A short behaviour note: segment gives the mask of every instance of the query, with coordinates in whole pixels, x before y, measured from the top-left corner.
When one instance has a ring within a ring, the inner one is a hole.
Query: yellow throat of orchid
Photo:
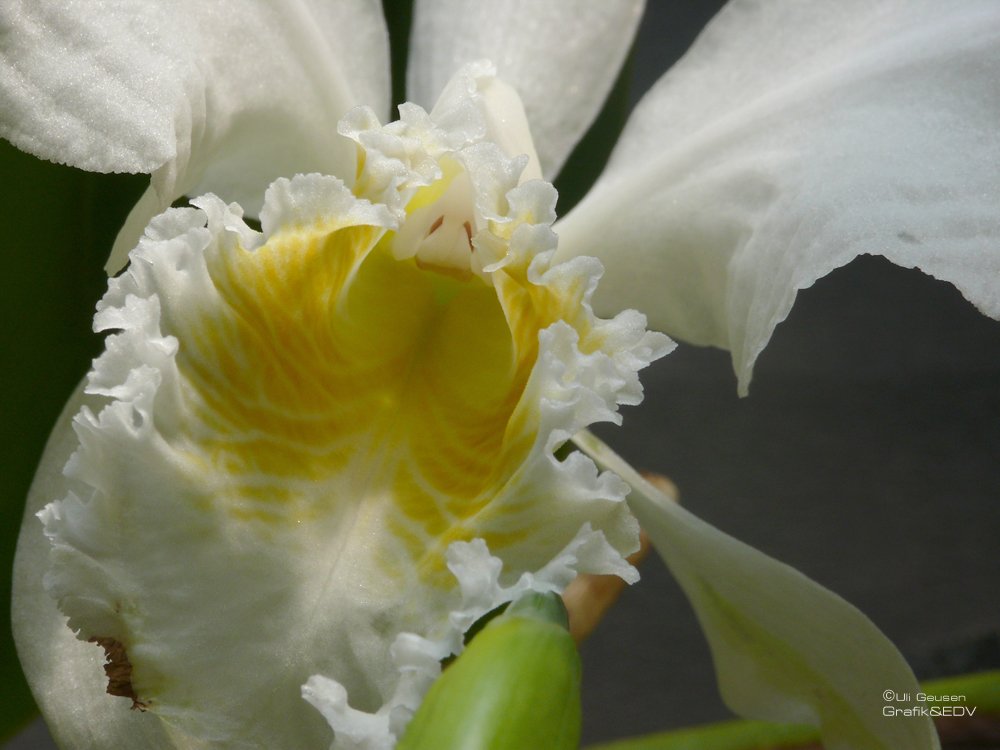
[[[354,531],[378,540],[381,574],[401,578],[404,569],[416,569],[428,584],[452,585],[443,554],[450,542],[483,538],[495,553],[527,537],[532,526],[512,523],[513,509],[488,508],[498,489],[511,479],[536,440],[539,423],[537,404],[521,400],[538,355],[538,332],[560,319],[574,325],[582,353],[596,351],[602,342],[582,309],[589,279],[569,278],[558,284],[540,285],[528,281],[531,255],[510,256],[501,267],[485,273],[475,258],[484,220],[475,216],[470,176],[452,160],[439,179],[414,191],[398,231],[325,216],[279,228],[258,247],[246,248],[237,239],[209,257],[206,273],[217,294],[195,314],[178,314],[171,332],[181,343],[176,360],[188,408],[176,431],[193,474],[211,477],[212,491],[202,499],[210,509],[251,524],[300,523],[355,506]]]

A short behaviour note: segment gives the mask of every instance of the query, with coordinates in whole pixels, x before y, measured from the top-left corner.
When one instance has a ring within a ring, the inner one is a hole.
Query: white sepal
[[[592,191],[558,226],[562,255],[596,255],[608,268],[596,301],[601,312],[633,306],[649,315],[651,325],[683,340],[729,348],[743,394],[747,390],[754,361],[791,308],[797,292],[860,254],[879,254],[952,283],[985,314],[1000,318],[1000,139],[996,126],[1000,113],[1000,5],[990,0],[946,4],[930,0],[852,0],[848,2],[735,0],[712,21],[684,58],[658,82],[633,113],[606,170]]]
[[[865,615],[847,602],[794,569],[729,536],[691,514],[662,493],[590,433],[580,433],[574,442],[600,465],[618,474],[632,487],[627,501],[652,543],[687,595],[711,647],[721,694],[729,707],[743,717],[819,726],[827,750],[937,750],[939,743],[933,723],[926,717],[884,717],[884,691],[915,694],[920,690],[913,673],[894,646]]]
[[[353,147],[336,136],[336,123],[353,105],[369,104],[383,116],[388,112],[388,44],[380,5],[376,0],[214,3],[180,0],[159,5],[127,0],[94,6],[17,0],[0,7],[0,33],[6,44],[0,63],[0,135],[34,155],[94,171],[152,173],[151,187],[134,210],[117,242],[108,270],[118,270],[149,220],[181,195],[214,192],[256,214],[265,187],[277,177],[315,170],[349,179],[353,172]]]
[[[435,101],[456,69],[471,61],[486,57],[496,63],[500,77],[520,95],[536,146],[543,175],[551,180],[558,172],[567,156],[600,110],[632,42],[644,5],[643,0],[615,0],[596,3],[589,0],[566,0],[556,3],[540,3],[529,0],[474,0],[416,0],[407,83],[407,98],[425,106]]]

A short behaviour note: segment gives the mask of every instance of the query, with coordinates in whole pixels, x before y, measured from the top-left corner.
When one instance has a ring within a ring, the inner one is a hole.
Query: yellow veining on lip
[[[506,525],[490,503],[533,446],[537,428],[535,408],[517,408],[538,354],[538,331],[557,320],[586,324],[575,320],[583,288],[534,285],[527,279],[527,259],[517,259],[492,275],[492,284],[475,275],[463,280],[423,269],[413,259],[395,260],[391,254],[392,234],[369,226],[333,227],[319,224],[276,233],[260,249],[222,248],[207,257],[210,276],[217,292],[164,317],[180,344],[177,360],[186,405],[177,437],[193,471],[209,475],[212,488],[205,510],[228,513],[236,520],[265,525],[306,521],[345,506],[372,505],[364,523],[381,523],[390,534],[377,558],[389,572],[397,572],[401,551],[426,579],[445,576],[444,552],[450,542],[481,537],[495,550],[523,539],[530,530]]]

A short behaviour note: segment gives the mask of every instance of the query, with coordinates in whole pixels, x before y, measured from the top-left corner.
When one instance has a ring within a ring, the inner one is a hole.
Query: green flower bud
[[[581,727],[580,683],[581,671],[579,656],[567,628],[567,614],[558,595],[530,593],[511,605],[506,612],[488,623],[432,687],[397,746],[398,750],[574,750],[578,747]]]

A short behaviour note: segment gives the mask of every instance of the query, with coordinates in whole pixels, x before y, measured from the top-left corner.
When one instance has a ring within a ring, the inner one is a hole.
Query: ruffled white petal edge
[[[149,220],[182,195],[212,192],[239,202],[254,216],[266,186],[277,177],[319,171],[349,179],[353,173],[354,147],[336,135],[336,123],[350,107],[364,103],[386,114],[389,94],[387,36],[378,0],[245,2],[234,5],[179,0],[162,5],[129,0],[95,10],[90,6],[30,0],[13,0],[0,7],[0,33],[6,44],[0,63],[0,135],[34,155],[89,170],[153,173],[152,185],[126,223],[107,268],[118,271]]]
[[[491,555],[482,539],[452,544],[448,550],[448,565],[457,580],[462,602],[450,614],[446,625],[431,638],[409,633],[400,634],[392,646],[392,657],[400,673],[400,679],[392,699],[376,713],[360,712],[349,705],[347,692],[338,681],[316,675],[303,686],[303,697],[322,713],[336,733],[333,750],[392,750],[433,681],[440,675],[442,659],[463,651],[463,636],[473,624],[484,615],[530,591],[561,593],[579,572],[599,570],[617,574],[631,584],[638,580],[638,574],[607,541],[602,533],[585,524],[575,538],[550,562],[534,573],[523,573],[512,585],[504,586],[501,581],[503,561]]]
[[[211,497],[215,476],[185,470],[184,437],[176,433],[193,401],[177,362],[178,350],[193,342],[172,336],[185,316],[196,317],[220,295],[206,268],[216,254],[261,246],[271,232],[294,232],[304,224],[330,230],[392,221],[384,207],[357,200],[338,178],[302,174],[271,185],[262,214],[262,234],[245,225],[239,207],[209,195],[194,200],[195,208],[170,209],[150,223],[126,273],[111,280],[94,319],[96,331],[114,331],[89,375],[85,390],[99,409],[82,405],[73,421],[77,447],[62,470],[73,480],[38,514],[50,543],[30,564],[45,571],[44,587],[70,617],[68,622],[82,640],[101,636],[126,642],[132,665],[143,664],[158,692],[142,726],[181,747],[216,746],[309,747],[328,739],[329,730],[299,698],[297,684],[335,652],[326,636],[336,628],[312,628],[310,602],[296,613],[297,594],[314,582],[322,551],[336,550],[329,525],[309,554],[309,533],[256,535],[244,524],[223,522],[190,498]],[[69,722],[62,714],[75,714],[58,671],[40,671],[26,663],[24,671],[36,692],[54,696],[45,718],[63,729],[66,747],[85,747],[94,730],[85,716]],[[112,725],[99,731],[115,736],[131,730],[127,701],[107,695],[102,688],[94,691],[95,721]],[[74,637],[64,618],[55,609],[54,638]],[[79,643],[91,654],[75,657],[93,664],[101,650],[94,644]],[[360,631],[364,615],[342,601],[339,612],[353,615]],[[24,522],[22,537],[36,537],[38,520]],[[44,618],[47,612],[28,609],[24,618]],[[285,618],[280,636],[268,630]]]
[[[683,60],[663,77],[635,110],[606,171],[593,190],[556,228],[561,237],[560,255],[591,254],[602,259],[608,271],[596,298],[598,311],[635,307],[649,314],[651,325],[684,340],[730,348],[742,393],[747,391],[754,361],[792,305],[797,291],[860,254],[878,254],[952,283],[985,314],[1000,318],[1000,140],[995,127],[1000,115],[1000,5],[987,0],[948,5],[930,0],[828,3],[818,0],[789,4],[772,0],[735,0],[712,21]]]
[[[425,106],[434,102],[455,71],[465,63],[485,57],[496,63],[500,77],[519,93],[534,137],[543,174],[549,179],[556,175],[575,144],[599,112],[630,47],[644,7],[644,0],[565,0],[555,3],[541,3],[530,0],[415,0],[407,84],[408,99]]]
[[[903,693],[920,691],[914,675],[898,651],[867,617],[847,602],[790,567],[729,536],[701,520],[670,500],[590,433],[580,433],[573,441],[601,466],[620,475],[633,488],[627,501],[653,544],[687,595],[711,647],[722,697],[732,710],[746,717],[819,726],[827,750],[932,750],[940,745],[930,718],[884,717],[882,694],[888,689]]]
[[[38,705],[46,719],[50,732],[60,747],[82,750],[106,750],[110,748],[140,747],[152,750],[203,750],[204,746],[187,738],[172,737],[157,717],[131,710],[127,701],[110,699],[105,690],[108,681],[103,670],[103,655],[100,649],[77,639],[43,585],[43,574],[48,570],[51,547],[36,516],[52,498],[66,496],[70,491],[86,493],[81,484],[66,477],[62,469],[79,444],[71,425],[73,418],[84,405],[96,408],[101,399],[85,395],[82,383],[67,403],[48,441],[28,497],[14,564],[11,614],[13,634],[19,657]]]

